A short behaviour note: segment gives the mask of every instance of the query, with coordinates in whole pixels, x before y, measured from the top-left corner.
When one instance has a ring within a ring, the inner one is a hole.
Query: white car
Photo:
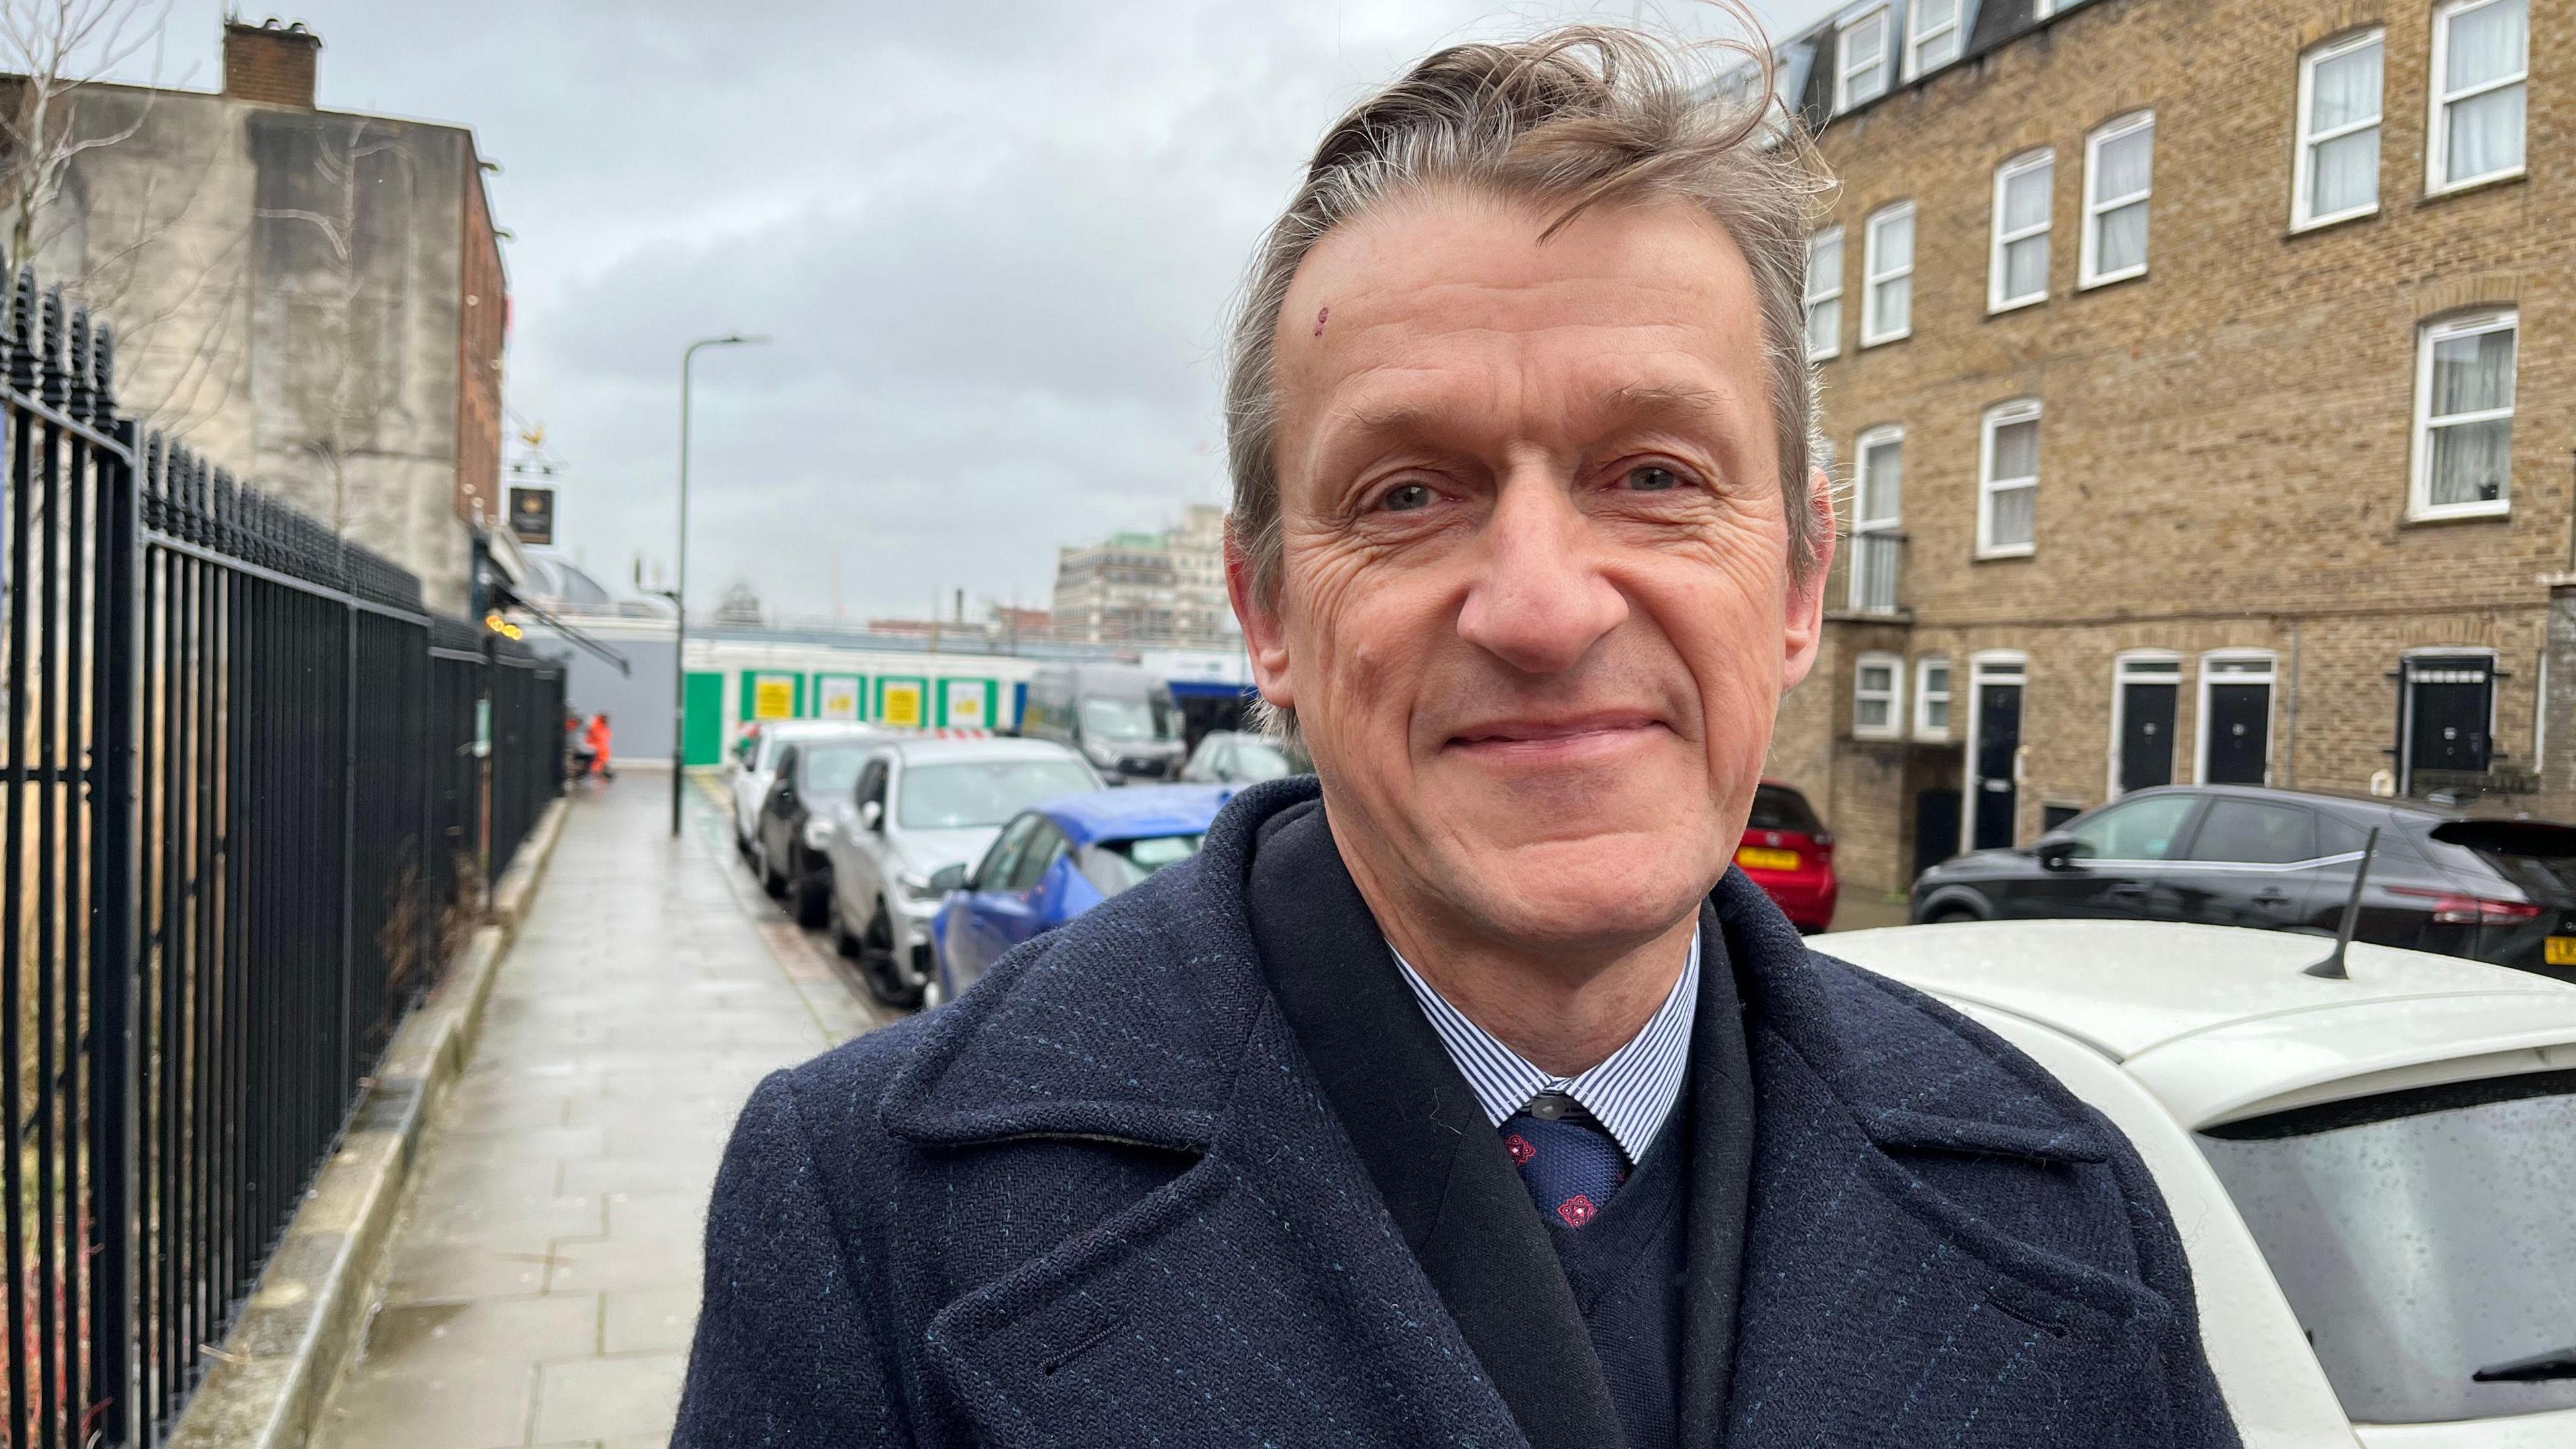
[[[731,782],[733,823],[737,850],[758,869],[755,851],[759,815],[775,778],[777,760],[782,746],[794,740],[833,737],[870,737],[884,732],[870,726],[845,721],[792,719],[767,721],[746,736],[737,747],[735,770]]]
[[[2193,1261],[2205,1346],[2246,1445],[2381,1449],[2576,1445],[2576,987],[2515,970],[2434,955],[2355,944],[2343,981],[2304,974],[2333,944],[2313,936],[2158,922],[2037,920],[1907,927],[1832,935],[1818,948],[1942,998],[2029,1054],[2128,1134],[2156,1175]]]
[[[1079,752],[1040,740],[913,738],[880,745],[867,757],[853,792],[856,813],[823,840],[831,882],[830,923],[836,947],[860,959],[862,980],[879,1000],[898,1007],[919,1004],[933,974],[930,926],[945,894],[932,880],[945,867],[980,860],[1008,820],[1040,801],[1104,788],[1101,778]]]

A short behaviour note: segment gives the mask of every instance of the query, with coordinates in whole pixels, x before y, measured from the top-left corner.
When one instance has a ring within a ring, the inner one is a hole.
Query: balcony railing
[[[1849,609],[1856,613],[1892,614],[1898,610],[1900,569],[1905,537],[1897,533],[1882,530],[1858,533],[1850,537],[1849,590]]]

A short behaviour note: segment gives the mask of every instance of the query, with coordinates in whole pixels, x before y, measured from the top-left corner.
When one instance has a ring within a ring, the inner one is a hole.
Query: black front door
[[[2265,783],[2271,686],[2267,683],[2241,683],[2217,682],[2209,687],[2205,781],[2214,784],[2261,785]]]
[[[1975,746],[1976,780],[1972,845],[1976,849],[2007,848],[2015,844],[2016,818],[2015,762],[2021,740],[2022,683],[2016,682],[1987,682],[1978,686],[1978,734]]]
[[[1917,876],[1935,865],[1956,855],[1960,831],[1961,794],[1957,789],[1925,789],[1917,793],[1915,809],[1915,849],[1914,872]]]
[[[2491,744],[2488,728],[2491,713],[2492,685],[2490,661],[2482,656],[2419,658],[2409,661],[2410,725],[2408,764],[2412,771],[2484,772],[2490,766]]]
[[[2127,683],[2122,686],[2122,735],[2120,744],[2119,785],[2122,793],[2173,783],[2173,735],[2177,714],[2177,686],[2171,683]]]

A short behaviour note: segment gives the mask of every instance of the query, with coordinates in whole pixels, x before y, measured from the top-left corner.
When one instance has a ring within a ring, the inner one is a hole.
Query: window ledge
[[[2511,512],[2510,499],[2489,503],[2450,506],[2436,510],[2411,511],[2399,521],[2404,527],[2435,526],[2449,524],[2491,522],[2509,519]]]
[[[2416,205],[2420,207],[2435,204],[2456,197],[2500,186],[2522,184],[2528,181],[2527,168],[2517,168],[2510,171],[2431,188],[2418,198]]]
[[[1972,560],[1978,562],[2026,558],[2035,555],[2035,544],[1995,546],[1977,549]]]
[[[2048,300],[2048,293],[2043,293],[2011,301],[1997,302],[1991,298],[1987,315],[1991,318],[2042,304]]]
[[[1912,743],[1932,745],[1947,745],[1954,742],[1950,733],[1946,731],[1934,732],[1918,731],[1911,736]]]
[[[1819,352],[1809,352],[1806,356],[1806,361],[1811,364],[1819,363],[1836,359],[1841,355],[1841,349],[1837,347],[1831,350]]]
[[[1901,731],[1864,731],[1855,726],[1850,737],[1855,741],[1866,743],[1889,743],[1902,742],[1904,737]]]
[[[1903,330],[1882,336],[1875,337],[1864,334],[1859,345],[1864,349],[1882,346],[1908,339],[1912,335],[1910,326]]]
[[[2113,273],[2086,278],[2080,281],[2077,290],[2081,292],[2093,290],[2129,281],[2142,279],[2148,275],[2149,269],[2145,264]]]
[[[2283,234],[2286,239],[2329,230],[2352,223],[2377,217],[2381,212],[2381,207],[2375,203],[2367,208],[2301,221],[2294,221]]]

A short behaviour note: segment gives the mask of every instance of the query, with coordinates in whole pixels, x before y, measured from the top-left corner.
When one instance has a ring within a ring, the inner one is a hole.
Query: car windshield
[[[806,795],[818,799],[849,792],[855,784],[867,754],[865,745],[815,748],[803,754],[801,770]]]
[[[1081,716],[1084,735],[1093,739],[1123,741],[1168,738],[1168,729],[1158,710],[1143,696],[1093,696],[1081,700]]]
[[[1747,825],[1750,830],[1790,831],[1812,834],[1820,832],[1823,827],[1804,796],[1794,790],[1779,786],[1761,785],[1757,789]]]
[[[1081,852],[1081,869],[1104,897],[1113,896],[1141,882],[1158,869],[1189,858],[1197,852],[1204,836],[1197,834],[1101,841]]]
[[[2360,1422],[2419,1423],[2504,1416],[2576,1407],[2576,1237],[2568,1228],[2568,1204],[2576,1201],[2576,1071],[2557,1071],[2418,1089],[2228,1124],[2199,1134],[2202,1148],[2252,1230],[2350,1418]]]
[[[1240,783],[1254,783],[1280,778],[1298,772],[1284,752],[1270,743],[1246,737],[1237,741],[1232,773]]]
[[[903,776],[898,817],[902,828],[921,830],[999,826],[1021,810],[1040,801],[1096,788],[1096,780],[1078,764],[1070,760],[1018,759],[917,766]]]

